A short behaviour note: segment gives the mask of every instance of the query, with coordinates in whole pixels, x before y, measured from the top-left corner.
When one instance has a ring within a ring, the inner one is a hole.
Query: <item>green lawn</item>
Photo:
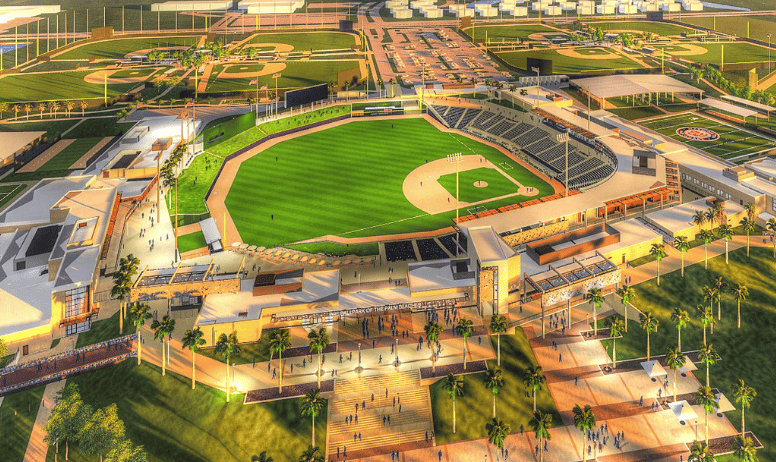
[[[346,60],[344,61],[291,61],[285,63],[286,67],[280,72],[281,76],[277,81],[278,88],[284,89],[305,87],[331,81],[336,82],[338,73],[360,67],[357,60]],[[214,79],[212,77],[207,86],[207,92],[226,92],[255,90],[257,84],[249,85],[255,77]],[[271,74],[258,77],[258,86],[267,85],[270,90],[275,88],[275,81]],[[223,65],[215,65],[211,76],[217,76],[223,70]],[[262,91],[259,96],[264,96]]]
[[[448,153],[462,151],[482,155],[493,164],[506,163],[513,168],[505,172],[522,184],[539,188],[539,197],[552,194],[552,187],[497,150],[459,135],[440,132],[424,119],[402,119],[358,121],[298,137],[273,146],[244,162],[238,172],[225,202],[244,242],[270,247],[328,234],[352,237],[431,230],[451,225],[455,212],[429,215],[414,206],[403,196],[402,185],[406,176],[424,162],[444,158]],[[521,195],[488,203],[488,207],[496,207],[526,200]]]
[[[124,123],[119,123],[117,117],[111,117],[107,118],[93,118],[87,119],[65,135],[64,138],[90,138],[114,136],[120,132],[124,133],[134,126],[136,122]]]
[[[712,64],[719,65],[722,60],[722,50],[724,46],[724,64],[752,63],[767,62],[768,56],[768,48],[742,42],[728,43],[708,43],[694,43],[692,44],[709,50],[705,53],[696,55],[683,55],[678,57],[682,59],[703,64]],[[666,53],[672,51],[683,50],[687,49],[680,45],[662,46],[655,46],[656,49],[666,48]]]
[[[503,52],[498,54],[506,63],[519,69],[526,69],[526,62],[528,57],[553,60],[553,72],[559,74],[565,74],[576,75],[605,70],[614,70],[639,69],[643,67],[633,61],[613,52],[607,51],[611,56],[611,59],[595,59],[585,60],[564,56],[560,54],[554,49],[536,49],[538,50],[523,51]],[[585,53],[586,48],[574,48],[574,50],[580,53]],[[602,47],[596,49],[605,50]]]
[[[473,203],[504,195],[516,193],[518,189],[515,184],[498,171],[490,168],[479,168],[477,169],[460,172],[458,181],[459,187],[459,200],[465,202]],[[441,176],[437,181],[455,198],[456,193],[456,173]]]
[[[179,252],[182,253],[203,248],[207,246],[204,235],[201,231],[198,231],[193,233],[184,235],[178,237],[178,242]]]
[[[180,194],[178,201],[178,210],[180,214],[201,214],[209,212],[204,202],[205,195],[216,176],[220,167],[223,162],[223,158],[212,154],[204,153],[195,158],[191,163],[188,168],[181,173],[178,178],[178,187]],[[170,210],[174,214],[175,202],[175,191],[174,188],[168,191],[169,198]]]
[[[240,354],[229,358],[231,362],[238,365],[247,364],[252,364],[253,361],[260,362],[268,361],[270,359],[269,338],[269,334],[273,331],[264,329],[258,342],[240,344]],[[225,364],[225,357],[215,353],[215,348],[199,349],[197,354],[216,360]]]
[[[45,386],[40,386],[35,388],[5,396],[0,407],[0,451],[3,462],[22,462],[37,414],[40,407]]]
[[[584,24],[592,28],[600,28],[606,31],[612,30],[636,32],[651,32],[663,36],[679,36],[684,32],[691,32],[691,29],[677,25],[664,23],[644,21],[609,21],[607,22],[589,22]]]
[[[79,334],[76,344],[76,348],[82,347],[108,340],[120,337],[122,335],[128,335],[135,332],[135,327],[126,317],[124,320],[124,327],[123,334],[119,334],[119,312],[116,312],[114,315],[108,318],[92,322],[90,331]]]
[[[713,30],[716,23],[716,31],[722,32],[739,36],[739,37],[747,38],[747,23],[749,23],[749,38],[767,42],[767,35],[773,32],[776,25],[776,17],[772,16],[725,16],[721,15],[713,17],[686,17],[682,19],[683,23],[699,26]],[[769,9],[772,8],[772,4],[770,4]]]
[[[167,376],[162,378],[160,368],[144,363],[138,367],[136,360],[130,359],[118,365],[75,377],[67,381],[78,384],[84,401],[96,409],[116,403],[120,417],[124,422],[128,438],[135,444],[142,445],[151,462],[245,462],[265,450],[277,462],[296,462],[301,452],[310,444],[311,424],[309,419],[300,417],[301,399],[282,400],[259,404],[243,405],[244,395],[232,395],[230,403],[226,404],[224,392],[199,384],[191,391],[190,379],[168,371]],[[316,421],[316,444],[321,447],[325,445],[327,408]],[[98,460],[92,455],[86,456],[79,451],[78,445],[70,445],[70,462],[91,462]],[[49,451],[47,461],[54,461],[54,451]],[[64,448],[61,444],[59,460],[64,460]]]
[[[709,334],[709,341],[723,359],[710,369],[711,385],[719,389],[733,402],[735,384],[742,378],[759,392],[746,416],[746,429],[754,432],[765,446],[758,454],[762,461],[776,460],[776,435],[773,431],[773,417],[776,412],[776,372],[769,366],[772,362],[771,346],[776,336],[776,328],[771,321],[776,305],[776,287],[773,283],[776,273],[776,263],[769,248],[752,248],[752,258],[746,257],[746,249],[740,249],[730,253],[730,265],[725,264],[724,255],[709,260],[709,271],[704,270],[702,263],[686,267],[684,279],[677,270],[661,277],[661,286],[656,286],[654,280],[637,285],[634,305],[642,311],[651,311],[660,322],[659,330],[650,336],[652,354],[662,354],[670,347],[676,347],[677,333],[669,317],[675,306],[686,310],[692,317],[688,327],[682,330],[682,348],[686,351],[698,349],[702,343],[703,331],[698,316],[696,306],[703,303],[702,286],[711,284],[715,277],[722,276],[728,284],[739,283],[748,286],[750,296],[741,306],[742,328],[736,328],[736,304],[730,294],[724,294],[722,301],[722,321],[716,319],[717,307],[714,305],[715,319],[714,334]],[[633,321],[628,332],[617,343],[618,360],[646,356],[646,333]],[[740,429],[741,415],[739,410],[726,413],[733,426]],[[706,370],[700,363],[696,376],[703,382]]]
[[[199,42],[201,36],[169,37],[163,37],[139,38],[105,40],[96,42],[88,43],[68,51],[53,59],[60,60],[85,59],[93,58],[102,59],[122,59],[129,53],[141,50],[172,46],[191,46]]]
[[[126,68],[114,73],[109,77],[114,78],[141,78],[139,77],[147,78],[158,71],[155,69],[149,68],[145,68],[129,67],[131,68]]]
[[[67,175],[72,171],[68,168],[99,142],[102,138],[79,138],[72,143],[41,166],[34,172],[13,173],[0,180],[5,183],[12,182],[39,180],[45,178],[62,177]]]
[[[44,139],[54,139],[59,135],[77,123],[77,120],[56,120],[54,121],[35,121],[15,123],[4,123],[0,124],[0,132],[45,131]],[[13,112],[7,111],[2,114],[6,117],[13,116]],[[24,114],[20,112],[19,115]]]
[[[25,184],[19,184],[17,185],[4,185],[0,186],[0,207],[4,206],[12,201],[29,187]]]
[[[335,32],[298,33],[261,33],[251,38],[248,43],[277,43],[291,45],[294,51],[324,50],[352,48],[356,46],[355,36],[351,34]]]
[[[539,24],[521,24],[513,25],[498,25],[478,26],[474,27],[474,33],[471,28],[464,29],[463,33],[470,37],[474,34],[475,39],[485,41],[486,32],[489,42],[513,41],[518,37],[521,41],[528,40],[529,35],[537,33],[555,33],[558,35],[565,35],[565,33],[556,29]]]
[[[219,143],[255,126],[256,116],[254,112],[250,112],[245,114],[229,116],[215,120],[207,124],[201,135],[204,142],[205,149],[209,149],[212,146]]]
[[[430,386],[432,412],[437,443],[443,443],[487,437],[485,425],[491,421],[493,394],[484,384],[485,373],[464,375],[464,395],[456,398],[456,433],[452,434],[452,404],[449,394],[443,389],[441,380]],[[521,423],[527,432],[531,431],[528,423],[533,415],[533,399],[525,397],[526,389],[522,381],[521,374],[529,367],[538,365],[523,330],[518,328],[515,335],[501,335],[501,363],[505,384],[496,399],[497,407],[497,416],[511,426],[511,433],[519,432]],[[562,422],[551,396],[546,387],[537,394],[537,409],[543,412],[552,414],[554,426],[561,426]],[[497,368],[497,361],[488,361],[488,368]],[[494,351],[496,348],[496,338],[492,337]]]
[[[610,112],[626,119],[632,120],[661,115],[664,114],[659,109],[649,106],[641,106],[639,107],[632,107],[622,108],[606,109]]]
[[[8,75],[0,79],[0,102],[32,102],[58,100],[56,101],[83,99],[103,98],[104,85],[86,83],[83,78],[93,71],[75,71],[56,73]],[[107,84],[107,94],[109,98],[125,93],[139,84],[132,83],[128,84]],[[31,111],[31,115],[35,115],[36,111]]]

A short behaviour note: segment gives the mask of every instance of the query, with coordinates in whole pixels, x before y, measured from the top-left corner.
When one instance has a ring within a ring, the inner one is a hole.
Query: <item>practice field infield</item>
[[[229,186],[225,204],[243,242],[270,247],[287,244],[331,234],[346,237],[359,237],[434,230],[450,226],[455,215],[455,201],[446,188],[438,185],[434,177],[428,179],[417,174],[434,161],[445,165],[447,154],[461,152],[471,166],[461,166],[464,171],[492,165],[503,167],[503,172],[522,186],[536,188],[537,192],[532,198],[554,194],[552,186],[498,150],[456,133],[442,132],[424,118],[353,121],[287,139],[243,160],[232,181],[223,173],[216,183],[217,192]],[[482,196],[469,198],[491,199],[512,193],[510,197],[487,201],[485,207],[492,208],[524,201],[527,196],[518,194],[516,185],[504,176],[499,180],[489,176],[486,180],[498,185],[479,192]],[[444,206],[443,212],[430,214],[417,206],[419,194],[428,190],[430,199]],[[463,176],[472,182],[486,177],[468,173]],[[513,183],[508,189],[505,182]]]
[[[189,47],[199,43],[202,37],[195,35],[193,36],[171,37],[159,37],[107,40],[87,43],[67,51],[54,57],[56,60],[88,59],[93,57],[99,59],[123,59],[127,54],[142,50],[147,50],[159,48],[176,47]]]
[[[670,24],[645,21],[610,21],[608,22],[590,22],[585,24],[592,28],[599,28],[605,31],[632,32],[642,33],[651,32],[663,36],[679,36],[684,32],[691,32],[692,30],[686,27]]]
[[[534,34],[566,35],[566,33],[550,27],[539,24],[521,24],[517,25],[499,25],[479,26],[474,28],[474,32],[470,27],[462,31],[471,38],[473,34],[476,40],[485,40],[486,34],[489,42],[510,41],[514,41],[515,39],[526,40],[530,39],[533,34],[538,40],[539,36]]]
[[[692,17],[682,18],[681,22],[710,29],[744,38],[747,38],[747,23],[749,26],[749,38],[766,42],[768,34],[773,32],[776,28],[776,16],[761,15],[755,16],[728,16],[716,15],[718,16],[698,17]]]
[[[280,72],[281,76],[277,82],[278,88],[299,88],[337,80],[337,73],[360,67],[357,60],[346,60],[344,61],[294,61],[283,63],[269,63],[282,66],[272,72]],[[207,86],[207,92],[223,92],[255,90],[257,84],[249,85],[253,79],[257,79],[259,86],[267,85],[270,90],[275,89],[275,81],[272,77],[272,73],[262,72],[265,66],[252,64],[242,65],[217,65],[213,67],[212,76],[219,76],[226,67],[226,72],[219,78],[211,78]],[[264,75],[257,76],[257,72]]]
[[[498,56],[508,64],[520,69],[526,69],[527,57],[553,60],[553,73],[576,75],[605,70],[640,69],[644,67],[632,60],[604,47],[579,47],[563,49],[544,49],[525,51],[501,52]]]
[[[721,158],[735,162],[742,162],[750,159],[763,152],[769,151],[776,148],[776,143],[755,133],[722,123],[699,114],[682,114],[641,122],[641,125],[656,131],[675,140],[689,145]],[[710,141],[694,140],[688,138],[677,133],[677,129],[686,128],[699,128],[709,130],[719,135],[718,139],[712,136]]]
[[[93,71],[78,71],[70,72],[8,75],[0,79],[0,102],[32,102],[58,100],[56,101],[83,99],[103,98],[104,94],[103,85],[87,83],[84,78]],[[107,84],[107,94],[108,98],[125,93],[139,84],[139,83]],[[33,110],[30,114],[34,116],[37,113]]]
[[[351,34],[336,32],[314,32],[312,33],[279,33],[259,34],[255,35],[248,40],[244,46],[258,45],[263,44],[283,44],[287,47],[280,47],[280,51],[300,51],[343,49],[355,48],[356,44],[355,36]]]
[[[722,60],[723,46],[724,48],[724,64],[754,63],[767,62],[768,58],[768,48],[746,43],[702,43],[684,43],[676,45],[660,46],[654,47],[659,50],[664,49],[669,53],[678,56],[683,59],[703,64],[712,64],[719,65]]]

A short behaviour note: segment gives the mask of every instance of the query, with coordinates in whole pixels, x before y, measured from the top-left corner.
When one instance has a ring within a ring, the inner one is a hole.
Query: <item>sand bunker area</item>
[[[223,70],[217,76],[218,79],[227,79],[250,78],[260,77],[274,74],[283,71],[286,67],[285,63],[270,62],[263,65],[263,68],[255,72],[249,72],[250,65],[240,64],[233,64],[224,66]],[[227,69],[233,69],[237,68],[238,72],[227,72]],[[239,72],[241,68],[245,68],[245,72]]]
[[[291,45],[283,43],[248,43],[243,46],[243,48],[257,47],[255,48],[266,48],[271,47],[275,49],[273,51],[282,53],[286,52],[290,52],[294,50],[294,47]]]
[[[666,53],[675,56],[695,56],[704,54],[708,53],[708,49],[704,47],[698,45],[681,43],[682,44],[676,45],[686,49],[684,50],[672,51],[666,50]]]
[[[102,85],[105,81],[105,76],[107,72],[107,84],[122,84],[143,82],[152,78],[160,68],[155,68],[153,74],[147,74],[139,70],[137,72],[137,76],[132,76],[131,70],[129,75],[124,77],[118,78],[110,77],[117,72],[125,72],[129,69],[109,69],[96,71],[84,76],[84,81],[87,83]]]
[[[446,190],[437,180],[442,176],[456,173],[456,164],[445,159],[440,159],[421,165],[408,174],[403,183],[402,190],[407,200],[419,209],[429,214],[435,214],[455,210],[456,204],[455,197]],[[460,172],[482,168],[488,168],[496,170],[518,186],[517,192],[505,196],[495,197],[475,203],[460,202],[461,208],[475,205],[506,197],[517,196],[532,196],[538,194],[538,189],[524,186],[486,159],[479,155],[466,155],[461,157],[460,166]],[[487,188],[487,183],[483,181],[476,187]]]
[[[573,48],[560,48],[556,50],[558,54],[568,57],[583,60],[605,60],[616,59],[621,57],[614,53],[610,52],[606,54],[582,54],[578,52]]]
[[[558,30],[556,31],[539,32],[530,34],[526,37],[530,40],[539,41],[547,40],[547,37],[555,37],[561,35],[568,35],[566,31]]]

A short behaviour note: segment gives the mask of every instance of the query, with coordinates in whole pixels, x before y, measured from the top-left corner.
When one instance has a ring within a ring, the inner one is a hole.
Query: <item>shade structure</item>
[[[678,369],[679,373],[684,373],[694,371],[698,369],[696,365],[691,361],[689,361],[689,360],[685,362],[684,366]]]
[[[697,413],[696,413],[685,399],[681,401],[673,402],[667,404],[677,419],[681,422],[685,422],[693,419],[697,419],[698,417]]]
[[[743,117],[749,117],[757,114],[757,112],[743,107],[738,106],[713,98],[705,98],[699,101],[701,104],[718,109]]]
[[[649,361],[645,361],[640,363],[641,365],[647,373],[650,378],[653,378],[667,375],[667,372],[659,362],[654,360]]]
[[[716,412],[727,412],[732,411],[736,409],[728,399],[721,392],[715,393],[715,400],[717,404],[715,407]]]
[[[619,74],[610,76],[592,77],[571,80],[572,85],[582,88],[598,98],[609,98],[654,93],[702,94],[702,90],[668,76],[651,74],[649,75]]]

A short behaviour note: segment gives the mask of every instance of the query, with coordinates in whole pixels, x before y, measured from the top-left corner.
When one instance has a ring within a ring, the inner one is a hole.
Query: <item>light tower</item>
[[[447,154],[447,162],[454,162],[456,165],[456,226],[458,225],[459,219],[459,181],[460,163],[462,156],[460,152],[456,152],[458,153]],[[456,256],[458,256],[458,251],[459,235],[460,234],[456,233]]]

